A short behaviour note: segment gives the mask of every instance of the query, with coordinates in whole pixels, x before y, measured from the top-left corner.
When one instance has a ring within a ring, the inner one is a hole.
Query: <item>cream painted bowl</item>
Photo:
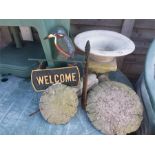
[[[105,62],[112,61],[113,58],[127,55],[131,53],[135,50],[135,46],[133,42],[130,39],[123,35],[119,33],[111,31],[103,30],[93,30],[89,31],[83,32],[79,34],[74,38],[74,42],[77,47],[78,48],[82,51],[84,52],[85,50],[85,46],[87,41],[88,41],[89,39],[91,48],[90,51],[90,58],[96,61]]]

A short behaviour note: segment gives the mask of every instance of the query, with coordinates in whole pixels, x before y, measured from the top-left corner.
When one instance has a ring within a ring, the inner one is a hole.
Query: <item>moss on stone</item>
[[[116,59],[111,60],[113,61],[107,62],[99,62],[101,63],[97,62],[96,62],[90,59],[89,62],[89,63],[88,67],[91,72],[98,73],[106,73],[112,71],[116,71],[117,70],[117,66]]]

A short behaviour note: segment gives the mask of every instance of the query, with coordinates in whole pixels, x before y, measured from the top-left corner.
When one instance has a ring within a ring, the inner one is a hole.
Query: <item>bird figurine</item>
[[[65,56],[66,59],[67,57],[67,59],[71,57],[71,55],[69,54],[63,49],[58,45],[58,39],[64,38],[64,34],[60,33],[52,33],[50,34],[46,37],[43,39],[49,39],[54,38],[54,44],[56,48],[59,52]]]

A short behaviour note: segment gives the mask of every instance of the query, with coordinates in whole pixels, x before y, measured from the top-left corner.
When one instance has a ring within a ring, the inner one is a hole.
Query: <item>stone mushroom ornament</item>
[[[77,111],[78,102],[78,98],[76,92],[70,87],[63,84],[54,84],[46,89],[43,93],[40,99],[40,103],[39,105],[40,111],[45,120],[46,120],[50,123],[55,124],[65,124],[74,116]]]

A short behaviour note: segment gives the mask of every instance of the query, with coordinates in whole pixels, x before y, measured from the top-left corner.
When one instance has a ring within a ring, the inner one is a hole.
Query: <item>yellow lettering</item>
[[[60,82],[63,83],[65,81],[64,76],[63,74],[60,74]]]
[[[42,77],[38,76],[40,77],[36,77],[37,81],[39,85],[44,83],[43,80],[43,75]]]
[[[65,81],[67,82],[71,81],[71,74],[65,74]]]
[[[49,75],[50,84],[52,84],[53,83],[51,75]]]
[[[54,77],[54,79],[55,83],[59,83],[58,77],[60,76],[56,74]]]
[[[49,84],[48,77],[49,76],[44,76],[45,84]]]
[[[77,73],[72,73],[72,81],[76,81],[76,79],[74,78],[76,78],[75,74]]]

